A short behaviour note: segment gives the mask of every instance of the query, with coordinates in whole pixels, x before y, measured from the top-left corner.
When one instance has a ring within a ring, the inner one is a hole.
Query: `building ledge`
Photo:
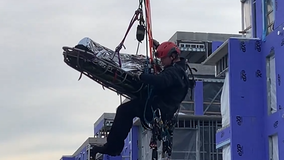
[[[207,65],[214,65],[223,57],[227,54],[228,54],[228,43],[230,39],[246,40],[250,40],[254,39],[257,40],[261,40],[258,38],[254,38],[238,37],[232,37],[228,39],[219,47],[203,62],[202,63],[202,64]]]
[[[217,77],[224,76],[224,74],[228,69],[228,62],[229,44],[229,40],[232,39],[236,39],[241,41],[242,40],[253,40],[251,39],[259,40],[259,38],[255,38],[237,37],[232,37],[228,39],[213,52],[205,61],[200,64],[207,65],[215,66],[215,76]]]
[[[204,65],[214,65],[223,57],[227,54],[228,54],[228,43],[229,39],[227,40],[212,53],[204,62],[201,63]]]
[[[94,144],[98,145],[102,145],[106,143],[106,138],[99,138],[89,137],[74,153],[72,156],[74,157],[78,155],[85,149],[88,149],[85,147],[88,147],[90,145],[96,145]]]
[[[222,128],[218,130],[217,129],[216,138],[216,149],[219,149],[231,143],[231,127],[229,126],[227,126]]]

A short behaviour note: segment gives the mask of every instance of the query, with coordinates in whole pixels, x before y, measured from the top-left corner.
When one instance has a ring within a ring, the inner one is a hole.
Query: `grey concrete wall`
[[[239,34],[231,34],[219,33],[215,33],[197,32],[188,32],[178,31],[168,40],[174,42],[178,40],[191,41],[224,41],[231,37],[240,37],[243,35]]]

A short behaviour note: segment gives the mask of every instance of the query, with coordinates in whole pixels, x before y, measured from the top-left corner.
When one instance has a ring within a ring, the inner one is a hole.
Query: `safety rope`
[[[139,17],[138,19],[139,15],[143,13],[142,10],[143,9],[139,7],[135,12],[135,13],[132,18],[125,34],[124,37],[120,43],[116,48],[112,58],[114,58],[114,57],[116,53],[118,55],[119,65],[121,67],[120,50],[122,49],[123,46],[125,50],[127,48],[124,46],[124,42],[127,36],[135,21],[139,19]]]
[[[136,51],[136,55],[138,55],[140,44],[141,42],[138,41],[138,43]]]
[[[153,63],[153,44],[152,29],[151,15],[150,0],[144,0],[145,6],[146,21],[147,25],[146,30],[147,28],[147,34],[149,38],[149,43],[150,59],[151,61],[149,62]]]
[[[153,64],[153,41],[151,29],[151,25],[150,10],[150,4],[149,0],[144,0],[145,5],[146,23],[146,31],[147,35],[146,38],[146,42],[150,41],[148,42],[150,43],[146,43],[146,64],[144,70],[145,73],[149,74],[149,68],[150,64]],[[152,95],[153,89],[153,87],[148,85],[147,86],[147,94],[148,94],[145,105],[144,110],[144,115],[143,117],[146,123],[151,124],[154,122],[155,111],[154,110],[152,106],[151,105],[151,110],[153,114],[153,117],[151,121],[148,121],[146,117],[146,113],[149,101]],[[154,128],[147,126],[147,128],[152,130]],[[150,57],[149,57],[149,53],[150,55]],[[149,61],[149,58],[151,59]],[[150,53],[148,52],[150,51]],[[149,48],[149,51],[148,50]]]

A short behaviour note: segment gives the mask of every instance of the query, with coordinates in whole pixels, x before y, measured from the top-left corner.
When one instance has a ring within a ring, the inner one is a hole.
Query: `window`
[[[274,30],[275,14],[275,0],[265,0],[265,9],[264,7],[265,11],[265,18],[264,16],[265,22],[265,29],[266,35],[267,35],[273,31]]]
[[[242,13],[243,15],[242,20],[243,26],[242,24],[243,33],[247,34],[246,35],[246,37],[252,37],[252,0],[243,0],[242,3]]]
[[[279,146],[278,143],[278,134],[273,134],[275,135],[269,136],[269,159],[272,160],[279,160],[279,156],[278,147]]]
[[[207,47],[208,48],[207,53],[207,57],[209,57],[212,53],[212,42],[208,42]]]
[[[276,112],[277,111],[277,107],[276,86],[276,74],[275,61],[275,57],[274,52],[273,52],[269,54],[266,59],[266,64],[267,82],[267,93],[268,111],[268,115],[269,115]]]
[[[251,29],[252,23],[252,15],[251,17],[252,13],[252,9],[251,0],[245,0],[247,1],[243,4],[244,6],[244,24],[245,30],[247,30]]]
[[[219,60],[216,65],[216,75],[219,76],[223,76],[223,75],[228,68],[228,54],[226,55]]]
[[[186,43],[180,43],[179,46],[181,49],[181,51],[192,51],[203,52],[207,51],[205,49],[205,45],[203,44]]]
[[[257,8],[256,4],[256,0],[253,0],[253,5],[252,6],[253,14],[252,12],[253,16],[253,19],[252,17],[253,22],[252,27],[253,25],[252,29],[253,27],[253,37],[256,38],[257,36],[257,31],[256,16],[256,8]]]

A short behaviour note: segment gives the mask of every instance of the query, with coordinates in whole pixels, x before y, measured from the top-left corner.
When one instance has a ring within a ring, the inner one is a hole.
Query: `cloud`
[[[37,159],[46,160],[59,158],[63,155],[72,154],[88,137],[93,135],[93,124],[103,112],[114,112],[119,102],[119,97],[111,91],[102,89],[102,87],[85,76],[78,82],[79,73],[66,65],[63,61],[62,46],[74,46],[84,37],[89,37],[103,45],[114,49],[122,39],[133,15],[138,6],[138,1],[129,0],[125,1],[110,0],[106,1],[69,1],[65,0],[57,1],[53,0],[47,1],[26,0],[22,1],[11,0],[9,1],[0,1],[0,17],[1,25],[0,36],[1,57],[0,102],[0,145],[1,154],[0,159],[11,160],[24,160]],[[168,40],[176,31],[193,31],[237,33],[240,27],[240,12],[239,1],[215,0],[196,1],[188,0],[159,0],[151,1],[153,29],[153,36],[160,41]],[[135,37],[137,22],[131,30],[125,42],[127,49],[121,52],[133,53],[136,51],[137,43]],[[140,50],[142,54],[145,50],[145,43]]]

